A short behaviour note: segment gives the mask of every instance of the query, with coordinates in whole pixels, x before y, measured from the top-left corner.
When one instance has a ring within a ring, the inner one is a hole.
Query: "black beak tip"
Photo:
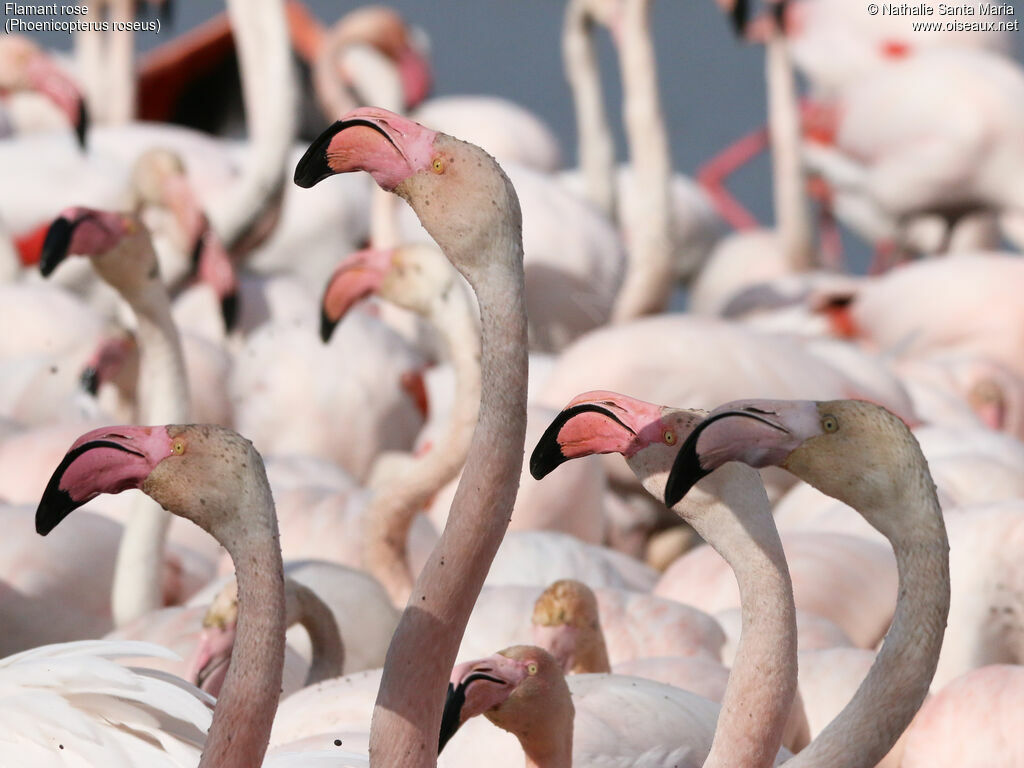
[[[35,519],[35,527],[38,534],[45,537],[72,511],[79,505],[75,503],[67,492],[59,488],[55,481],[59,481],[59,477],[55,475],[43,495],[37,508]]]
[[[556,468],[569,460],[563,454],[555,436],[549,437],[546,432],[537,444],[530,458],[529,468],[532,477],[537,480],[541,480]]]
[[[321,308],[320,325],[320,337],[323,343],[325,344],[329,343],[331,337],[339,321],[332,320],[325,311]]]
[[[87,145],[86,140],[90,122],[88,111],[84,99],[79,101],[77,118],[75,122],[75,132],[78,143],[81,149],[86,149]]]
[[[41,274],[45,277],[50,275],[63,259],[67,256],[71,238],[74,228],[74,224],[66,218],[62,217],[55,220],[50,226],[44,239],[39,265]]]
[[[337,121],[322,132],[311,144],[297,164],[294,175],[295,184],[303,188],[310,188],[335,173],[328,165],[326,152],[331,140],[344,126],[341,121]]]
[[[238,295],[237,291],[233,291],[221,298],[221,311],[226,331],[231,332],[237,325],[239,310],[238,303]]]
[[[97,395],[100,383],[98,369],[94,366],[87,366],[82,372],[79,378],[79,383],[82,390],[95,397]]]
[[[462,686],[456,687],[449,682],[439,735],[438,754],[440,754],[444,748],[460,727],[461,710],[465,700],[465,692]]]
[[[699,459],[692,446],[684,444],[675,459],[666,484],[664,502],[670,508],[674,507],[689,491],[697,482],[711,472],[701,467]]]

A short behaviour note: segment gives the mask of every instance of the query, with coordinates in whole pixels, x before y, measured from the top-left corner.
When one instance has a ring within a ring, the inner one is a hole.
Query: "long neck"
[[[239,508],[246,508],[250,513],[244,525],[236,523],[230,535],[218,537],[231,555],[236,571],[239,607],[237,631],[230,667],[217,703],[199,768],[250,768],[260,765],[267,747],[281,687],[284,657],[286,618],[283,582],[283,569],[278,530],[270,489],[263,477],[248,487],[239,502]]]
[[[209,210],[210,217],[223,241],[233,250],[248,235],[252,235],[256,227],[279,201],[286,177],[286,166],[294,137],[297,89],[294,79],[287,25],[282,0],[228,0],[227,4],[238,55],[249,136],[249,143],[243,172],[231,186],[231,194],[222,197]]]
[[[344,648],[337,623],[329,607],[309,588],[289,578],[285,583],[286,623],[288,627],[298,623],[305,629],[310,639],[312,654],[311,665],[305,682],[306,686],[342,675],[344,661]]]
[[[137,420],[143,424],[188,423],[187,382],[180,340],[172,319],[167,292],[159,281],[150,283],[139,295],[126,296],[136,316],[138,345],[140,358],[139,367]],[[140,494],[134,502],[131,516],[125,527],[116,560],[112,591],[112,608],[116,626],[121,626],[163,606],[162,588],[165,542],[170,516],[158,503]]]
[[[776,223],[786,257],[793,272],[805,272],[815,267],[813,238],[809,210],[803,191],[803,177],[801,157],[801,129],[795,78],[785,38],[781,33],[773,33],[766,44],[766,71],[769,133],[772,153],[773,193]]]
[[[915,494],[909,493],[890,509],[872,510],[871,518],[909,521],[899,533],[888,532],[896,557],[899,579],[898,599],[894,618],[872,667],[850,702],[813,741],[786,765],[792,767],[825,765],[846,768],[874,766],[887,754],[914,717],[925,697],[935,671],[946,625],[950,600],[948,542],[940,508],[932,486]]]
[[[470,454],[443,532],[417,581],[389,648],[371,726],[370,753],[374,765],[416,768],[434,766],[445,690],[470,613],[509,522],[521,469],[525,436],[527,364],[526,317],[523,299],[522,245],[516,233],[496,233],[490,243],[500,253],[477,256],[488,266],[471,280],[480,305],[482,349],[481,364],[482,374],[479,420],[470,445]],[[517,249],[516,258],[510,259],[508,249]]]
[[[668,304],[674,279],[671,248],[669,194],[671,178],[671,160],[658,90],[655,56],[649,26],[650,0],[636,0],[625,4],[621,37],[618,48],[623,83],[625,128],[629,146],[632,180],[630,200],[623,203],[625,228],[628,233],[629,259],[626,276],[617,298],[613,313],[613,322],[625,322],[643,315],[662,311]]]
[[[738,509],[716,503],[704,514],[685,516],[697,532],[718,551],[734,571],[741,596],[741,632],[737,651],[724,696],[711,750],[704,767],[756,768],[771,766],[782,741],[784,729],[796,691],[797,653],[795,608],[789,571],[764,489],[757,483],[757,487],[736,502]]]
[[[439,299],[430,317],[432,324],[441,332],[454,368],[456,381],[454,404],[445,434],[427,453],[417,459],[413,467],[402,479],[375,493],[365,517],[366,561],[370,571],[385,587],[394,603],[404,607],[412,591],[413,577],[408,564],[406,545],[409,530],[416,514],[424,508],[434,494],[455,477],[467,459],[471,439],[480,409],[481,391],[480,333],[470,299],[462,284],[456,284],[450,288],[445,299]]]
[[[615,158],[614,143],[605,110],[593,37],[594,25],[585,8],[586,0],[570,0],[567,6],[563,35],[563,56],[566,73],[573,96],[578,136],[578,158],[586,194],[594,205],[611,220],[616,217]]]

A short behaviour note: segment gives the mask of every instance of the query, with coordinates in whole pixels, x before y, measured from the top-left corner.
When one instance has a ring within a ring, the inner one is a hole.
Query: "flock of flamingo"
[[[1024,766],[1024,259],[1010,248],[1024,246],[1024,76],[1007,33],[912,33],[905,17],[871,16],[848,0],[718,0],[738,36],[765,49],[768,125],[708,163],[694,181],[672,172],[670,144],[687,140],[665,126],[656,70],[674,65],[652,42],[650,0],[566,0],[562,55],[577,117],[579,168],[566,170],[553,130],[522,106],[489,96],[433,98],[425,35],[385,6],[357,8],[326,27],[295,0],[227,0],[227,13],[136,63],[130,33],[79,35],[71,62],[15,34],[0,37],[0,295],[5,314],[0,360],[0,766],[54,766],[519,766],[551,768]],[[247,138],[242,142],[166,121],[232,50],[238,62]],[[727,190],[727,175],[765,145],[771,150],[775,229],[760,228]],[[606,29],[618,56],[629,163],[617,165],[594,39]],[[845,271],[836,222],[863,238],[876,253],[868,276]],[[91,17],[130,18],[138,9],[129,0],[91,0]],[[680,289],[688,311],[666,311]]]

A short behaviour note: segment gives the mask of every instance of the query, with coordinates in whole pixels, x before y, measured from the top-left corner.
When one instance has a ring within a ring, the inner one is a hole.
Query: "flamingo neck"
[[[706,768],[766,768],[772,765],[782,742],[785,726],[796,691],[797,649],[796,617],[790,575],[766,494],[761,486],[754,498],[743,500],[738,511],[720,504],[711,514],[687,518],[702,537],[722,555],[735,573],[741,600],[741,631],[736,654],[725,692],[711,750],[704,764]]]
[[[611,220],[616,218],[615,157],[614,143],[605,109],[593,36],[594,23],[585,7],[587,0],[570,0],[567,6],[562,41],[564,66],[573,97],[578,135],[578,156],[585,192],[595,207]]]
[[[238,624],[232,659],[215,711],[199,768],[250,768],[261,765],[267,746],[281,688],[284,655],[286,620],[283,567],[278,530],[270,489],[264,475],[249,483],[238,503],[239,508],[250,510],[244,526],[234,520],[227,525],[232,529],[217,536],[231,556],[235,566],[238,586]]]
[[[629,148],[631,170],[630,193],[620,213],[628,239],[629,259],[626,274],[613,311],[613,322],[625,322],[647,314],[661,312],[668,304],[674,279],[670,225],[670,187],[672,170],[667,137],[658,89],[656,65],[649,24],[650,1],[625,3],[618,51],[623,84],[625,129]]]
[[[188,423],[188,390],[180,338],[171,316],[169,300],[164,286],[158,281],[152,281],[138,294],[125,296],[136,316],[139,357],[137,421],[144,424]],[[125,526],[118,550],[112,586],[112,608],[115,624],[121,626],[163,606],[162,583],[166,537],[171,516],[161,506],[140,493],[133,503],[132,514]]]
[[[550,691],[542,713],[535,713],[535,719],[540,728],[517,734],[525,755],[525,768],[573,768],[572,755],[574,715],[574,708],[567,686],[563,682],[562,688]]]
[[[793,68],[786,40],[780,32],[771,35],[766,46],[766,66],[768,118],[773,176],[773,196],[776,222],[785,256],[792,272],[797,273],[809,271],[816,266],[811,221],[804,190],[803,166],[801,159],[801,135],[800,112]]]
[[[279,205],[283,193],[289,155],[296,128],[295,121],[297,94],[284,8],[281,0],[227,0],[227,6],[238,55],[249,140],[243,172],[230,186],[231,194],[218,197],[208,212],[220,238],[230,250],[236,250],[243,241],[254,236],[257,229]]]
[[[285,581],[286,626],[301,625],[309,635],[312,652],[311,664],[305,683],[306,687],[330,678],[341,676],[343,670],[345,653],[338,626],[331,610],[311,589],[291,579]]]
[[[937,665],[950,603],[948,541],[941,511],[930,476],[925,469],[918,483],[911,477],[902,498],[885,508],[858,511],[874,520],[903,520],[902,530],[884,531],[895,551],[899,580],[898,598],[893,621],[871,668],[850,702],[814,740],[786,765],[795,768],[806,766],[873,766],[885,757],[914,717],[926,696]]]
[[[451,286],[444,298],[439,298],[429,319],[442,335],[455,371],[455,393],[454,404],[445,434],[427,453],[419,457],[400,483],[391,483],[372,498],[366,517],[366,558],[370,571],[387,590],[393,602],[401,607],[407,603],[413,586],[413,576],[408,563],[407,550],[408,532],[416,516],[441,488],[456,476],[466,460],[480,408],[481,392],[480,332],[470,298],[462,283]]]
[[[513,217],[488,240],[489,252],[474,255],[474,263],[484,264],[475,274],[466,274],[477,295],[481,319],[481,389],[479,419],[470,444],[469,456],[443,533],[419,576],[389,647],[371,728],[370,753],[375,764],[428,768],[435,765],[445,687],[467,622],[490,565],[508,525],[517,490],[525,440],[527,365],[527,324],[523,298],[524,282],[521,241],[517,227],[518,216]]]

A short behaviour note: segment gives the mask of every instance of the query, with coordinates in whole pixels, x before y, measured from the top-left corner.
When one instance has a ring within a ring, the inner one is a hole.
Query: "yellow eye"
[[[834,415],[825,415],[821,421],[821,428],[827,433],[835,433],[839,428],[838,421]]]
[[[435,173],[439,174],[444,173],[445,169],[445,163],[442,157],[438,156],[433,159],[432,165],[432,169]]]
[[[172,450],[175,454],[180,455],[185,452],[185,446],[184,442],[180,440],[177,440],[173,443]]]
[[[538,664],[532,662],[527,665],[527,670],[529,675],[535,675],[538,671]]]
[[[674,445],[676,438],[674,432],[670,430],[666,430],[663,436],[664,442],[668,445]]]

